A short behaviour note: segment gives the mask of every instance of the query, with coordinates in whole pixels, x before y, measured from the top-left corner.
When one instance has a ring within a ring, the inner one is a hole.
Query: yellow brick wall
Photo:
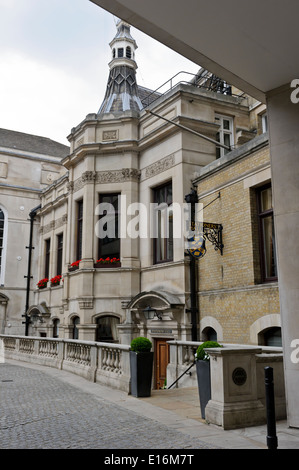
[[[244,187],[244,179],[254,173],[257,168],[263,168],[270,164],[269,149],[266,147],[230,164],[198,181],[198,190],[199,202],[205,206],[215,199],[220,191],[220,198],[202,210],[204,222],[219,223],[223,224],[223,257],[210,242],[206,241],[207,254],[198,262],[198,280],[200,319],[209,316],[216,318],[223,330],[223,340],[235,343],[250,343],[250,326],[257,320],[266,315],[279,313],[279,300],[277,284],[272,284],[265,288],[261,288],[260,281],[259,248],[255,189],[250,187]]]

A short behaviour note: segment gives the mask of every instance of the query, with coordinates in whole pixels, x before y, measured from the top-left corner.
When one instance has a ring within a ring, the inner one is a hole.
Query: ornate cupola
[[[119,20],[117,24],[117,32],[114,38],[110,43],[112,55],[112,59],[109,64],[110,71],[105,96],[102,104],[97,114],[131,111],[141,111],[142,105],[138,93],[138,89],[136,79],[136,73],[137,65],[135,61],[135,52],[137,48],[137,44],[130,34],[130,25],[123,20]]]

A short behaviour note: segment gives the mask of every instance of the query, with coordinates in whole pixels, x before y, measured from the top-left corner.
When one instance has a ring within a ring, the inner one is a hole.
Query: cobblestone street
[[[178,449],[189,449],[212,448],[215,446],[207,446],[204,442],[175,430],[104,399],[83,391],[42,371],[4,363],[0,365],[1,406],[0,429],[0,449]]]

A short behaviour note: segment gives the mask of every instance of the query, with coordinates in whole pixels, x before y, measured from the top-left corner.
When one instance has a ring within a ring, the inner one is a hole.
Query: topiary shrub
[[[131,343],[131,350],[135,352],[150,352],[150,351],[152,347],[152,343],[148,338],[142,337],[138,337],[134,339],[133,339]]]
[[[222,347],[218,342],[212,341],[207,341],[203,343],[197,348],[196,354],[195,356],[196,360],[204,360],[208,361],[210,359],[208,354],[207,353],[204,349],[211,348]]]

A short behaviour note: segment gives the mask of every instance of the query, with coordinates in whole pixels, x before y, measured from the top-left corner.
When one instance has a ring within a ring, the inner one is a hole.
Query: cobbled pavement
[[[140,415],[92,394],[81,390],[42,371],[9,364],[4,362],[0,366],[0,449],[205,449],[210,448],[203,442],[166,426],[156,421]]]

